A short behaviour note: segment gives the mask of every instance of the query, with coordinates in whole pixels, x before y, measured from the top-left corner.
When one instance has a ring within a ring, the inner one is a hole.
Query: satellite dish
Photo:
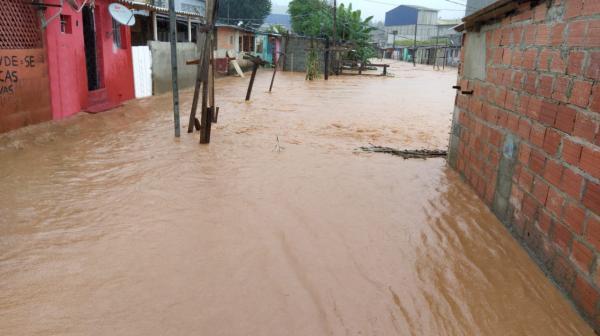
[[[109,4],[109,12],[115,21],[119,22],[119,23],[124,25],[131,26],[135,25],[136,19],[135,21],[134,13],[128,8],[120,4],[116,3]]]

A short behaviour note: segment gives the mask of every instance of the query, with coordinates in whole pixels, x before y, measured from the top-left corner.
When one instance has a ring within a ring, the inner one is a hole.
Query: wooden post
[[[200,144],[206,144],[210,143],[210,137],[213,120],[214,106],[214,98],[209,90],[209,86],[214,86],[214,82],[210,80],[213,75],[209,74],[209,68],[213,66],[215,62],[213,48],[214,50],[214,43],[213,39],[214,35],[214,24],[216,17],[216,13],[218,4],[218,0],[206,0],[206,12],[207,26],[204,55],[202,75],[202,91],[201,118],[200,122],[201,126],[200,135]],[[210,104],[210,109],[209,106],[209,97],[212,97]]]
[[[325,45],[324,65],[324,79],[327,80],[328,80],[329,76],[329,63],[330,49],[329,36],[326,36]]]
[[[255,77],[259,66],[267,64],[268,63],[263,60],[257,56],[249,55],[247,55],[243,58],[250,60],[253,64],[253,68],[251,77],[247,91],[246,97],[246,101],[250,100],[254,82],[255,81]]]
[[[190,116],[188,127],[188,133],[193,133],[195,126],[199,131],[201,127],[196,127],[199,122],[196,118],[197,108],[199,99],[199,95],[202,83],[202,74],[205,49],[206,43],[205,44],[206,34],[201,32],[199,27],[197,30],[197,48],[199,55],[199,60],[197,68],[195,87]]]
[[[171,60],[172,80],[173,103],[174,119],[174,125],[175,137],[180,137],[180,127],[179,104],[178,85],[177,78],[178,74],[177,59],[177,32],[176,25],[175,0],[169,0],[169,9],[170,31]]]
[[[279,58],[276,57],[277,60],[275,61],[273,73],[271,83],[270,82],[269,92],[272,92],[272,89],[274,82],[277,71],[277,69],[279,65]],[[281,52],[279,52],[280,57],[283,57],[283,53]]]
[[[415,23],[415,29],[414,42],[413,49],[414,47],[413,58],[413,66],[416,67],[416,63],[417,49],[417,39],[418,23]]]

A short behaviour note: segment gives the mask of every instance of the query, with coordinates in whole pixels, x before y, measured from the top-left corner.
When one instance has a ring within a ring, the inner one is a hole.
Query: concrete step
[[[106,89],[102,88],[103,89],[99,89],[92,91],[88,91],[88,105],[94,105],[103,103],[107,101],[108,101],[108,93]]]

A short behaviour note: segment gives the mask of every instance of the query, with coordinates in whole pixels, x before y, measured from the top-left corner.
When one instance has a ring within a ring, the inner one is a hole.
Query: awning
[[[169,12],[168,8],[159,7],[144,2],[131,0],[116,0],[121,3],[129,6],[129,8],[146,10],[154,12],[168,14]],[[194,17],[199,18],[203,18],[203,15],[198,13],[193,12],[181,11],[176,11],[176,14],[182,16]]]

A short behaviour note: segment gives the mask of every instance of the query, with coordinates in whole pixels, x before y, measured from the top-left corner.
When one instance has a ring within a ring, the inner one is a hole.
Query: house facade
[[[0,4],[0,133],[29,125],[51,120],[53,115],[50,103],[50,85],[48,77],[48,61],[46,55],[46,44],[36,8],[20,0],[2,0]]]
[[[500,0],[466,17],[461,28],[464,43],[450,141],[448,161],[461,175],[568,298],[596,331],[600,332],[600,51],[600,8],[598,1],[577,0],[544,2]]]

